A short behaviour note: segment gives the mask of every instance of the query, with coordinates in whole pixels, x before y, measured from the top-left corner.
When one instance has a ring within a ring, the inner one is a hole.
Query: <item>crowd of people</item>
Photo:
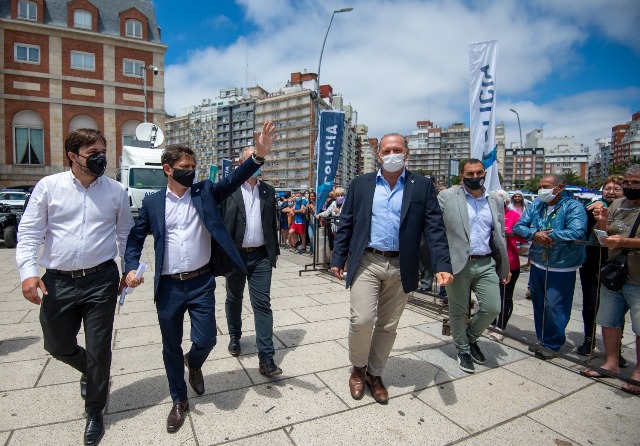
[[[64,142],[70,170],[43,178],[36,186],[20,225],[16,255],[24,298],[41,307],[40,319],[46,350],[54,357],[81,372],[80,389],[87,415],[84,444],[97,445],[104,435],[102,412],[107,401],[111,360],[111,339],[117,298],[125,287],[135,288],[145,281],[137,275],[144,243],[150,233],[154,239],[153,293],[162,340],[162,352],[172,404],[166,423],[167,432],[179,431],[190,409],[185,378],[198,396],[206,392],[202,366],[218,341],[215,314],[215,276],[225,276],[226,291],[225,310],[229,336],[228,353],[234,357],[242,354],[242,302],[246,283],[253,313],[259,372],[269,378],[284,373],[274,360],[273,327],[270,292],[272,275],[282,248],[298,253],[313,252],[316,225],[323,225],[331,252],[330,271],[350,289],[348,352],[352,367],[347,386],[353,399],[363,399],[367,386],[376,402],[386,405],[390,397],[381,377],[396,337],[396,329],[411,292],[436,285],[448,301],[450,325],[460,370],[470,373],[486,361],[480,342],[486,332],[495,341],[502,341],[512,312],[515,286],[522,269],[519,256],[526,255],[530,261],[529,288],[538,343],[530,348],[542,361],[555,357],[565,343],[578,269],[583,291],[584,342],[576,349],[580,355],[590,355],[595,347],[596,323],[602,327],[606,360],[601,369],[614,374],[627,364],[619,353],[625,316],[629,311],[640,364],[640,237],[636,236],[640,220],[640,165],[632,165],[623,175],[606,178],[602,198],[585,206],[568,192],[561,176],[549,174],[539,180],[537,199],[527,206],[521,192],[489,191],[484,186],[486,174],[482,160],[470,159],[463,162],[460,186],[436,187],[430,179],[405,169],[409,153],[406,137],[395,133],[381,137],[377,154],[380,170],[354,178],[347,191],[336,187],[324,203],[317,203],[314,191],[298,192],[276,198],[275,188],[260,179],[260,170],[277,136],[274,124],[268,121],[254,136],[255,145],[240,153],[240,163],[230,176],[216,183],[207,180],[194,183],[196,158],[187,145],[169,145],[162,154],[163,170],[168,179],[168,187],[146,198],[134,223],[126,193],[117,182],[105,177],[107,141],[100,131],[84,129],[71,131]],[[598,269],[606,256],[625,259],[620,286],[599,286]],[[190,314],[191,334],[188,352],[182,351],[184,313]],[[622,391],[640,395],[640,386],[625,382]],[[580,373],[591,378],[608,376],[587,368]],[[84,324],[85,347],[78,345],[77,335]],[[640,382],[640,366],[636,365],[631,378]],[[472,294],[477,301],[477,311],[470,313]],[[121,275],[114,259],[121,256]],[[47,269],[40,278],[37,265]]]

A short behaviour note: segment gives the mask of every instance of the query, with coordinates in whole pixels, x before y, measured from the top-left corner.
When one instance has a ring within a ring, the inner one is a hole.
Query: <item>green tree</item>
[[[629,161],[622,163],[610,164],[608,167],[608,175],[623,175],[626,169],[630,166],[636,164],[640,164],[640,157],[631,157]]]
[[[450,182],[451,186],[456,185],[462,184],[461,183],[461,178],[458,176],[452,176],[450,180]]]
[[[564,173],[562,176],[566,185],[571,185],[583,187],[587,185],[585,180],[572,171],[571,171]]]
[[[531,191],[537,191],[539,182],[542,177],[543,176],[536,176],[524,183],[524,188]]]

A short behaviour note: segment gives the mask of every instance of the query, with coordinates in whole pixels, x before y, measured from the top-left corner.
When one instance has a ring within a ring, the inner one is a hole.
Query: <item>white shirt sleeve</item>
[[[125,253],[127,240],[134,223],[133,220],[127,192],[123,188],[122,192],[120,205],[118,211],[116,225],[116,234],[118,250],[118,253],[121,259],[121,272],[125,273]]]
[[[43,179],[36,184],[30,198],[26,209],[22,216],[18,231],[18,244],[16,250],[16,259],[20,274],[21,281],[31,277],[39,277],[37,264],[39,249],[43,243],[47,226],[48,216],[48,193],[46,185],[46,180]]]

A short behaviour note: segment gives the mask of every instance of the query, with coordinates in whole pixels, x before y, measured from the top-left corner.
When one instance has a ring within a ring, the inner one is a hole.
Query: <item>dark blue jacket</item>
[[[401,279],[404,292],[407,293],[418,288],[420,259],[419,255],[420,241],[424,235],[432,263],[430,270],[434,272],[452,272],[446,233],[440,208],[431,179],[406,170],[401,212],[399,242]],[[359,176],[351,182],[340,215],[340,225],[334,239],[334,248],[331,265],[341,268],[348,262],[346,286],[350,286],[364,252],[368,245],[371,227],[372,206],[376,184],[376,172]]]
[[[218,204],[223,202],[228,196],[245,182],[261,166],[250,157],[227,177],[214,184],[209,179],[191,185],[191,196],[199,216],[211,235],[212,244],[210,266],[215,276],[225,275],[233,271],[247,273],[246,268],[225,226],[219,211]],[[163,189],[145,198],[139,212],[139,216],[130,232],[127,242],[125,254],[125,271],[129,272],[138,268],[144,241],[150,231],[154,237],[155,261],[154,292],[154,301],[157,296],[158,288],[163,264],[165,248],[165,212],[166,188]]]

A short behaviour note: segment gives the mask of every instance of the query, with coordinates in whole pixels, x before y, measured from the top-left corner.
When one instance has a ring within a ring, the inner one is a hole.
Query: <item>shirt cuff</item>
[[[39,277],[38,270],[37,266],[30,266],[28,267],[24,267],[24,268],[20,270],[20,276],[21,282],[28,278],[33,277]]]

